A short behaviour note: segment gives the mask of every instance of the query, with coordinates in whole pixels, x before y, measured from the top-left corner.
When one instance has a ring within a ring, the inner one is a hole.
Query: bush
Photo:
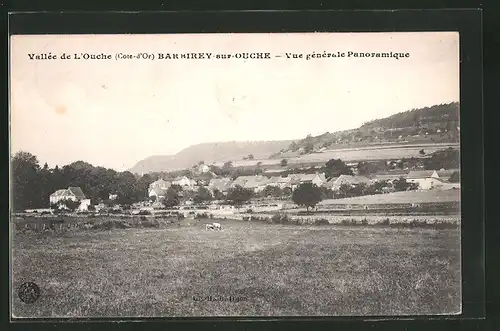
[[[368,222],[366,218],[364,218],[361,223],[363,225],[368,225]]]
[[[151,228],[158,228],[160,223],[155,220],[143,220],[141,216],[141,225],[142,227]]]
[[[252,219],[248,216],[244,216],[242,217],[243,221],[249,221]]]
[[[251,209],[247,209],[246,213],[253,213],[253,210]]]
[[[377,224],[381,225],[390,225],[390,221],[389,218],[387,218],[382,221]]]
[[[322,225],[328,225],[330,224],[328,220],[321,218],[323,219],[318,219],[315,221],[315,225],[321,226]]]
[[[281,217],[281,215],[277,214],[276,214],[271,217],[271,221],[274,223],[280,223]]]
[[[271,221],[272,223],[279,224],[286,224],[290,223],[290,219],[286,214],[280,215],[282,214],[276,214],[272,216]]]
[[[139,211],[138,215],[151,215],[151,212],[146,210],[143,210]]]

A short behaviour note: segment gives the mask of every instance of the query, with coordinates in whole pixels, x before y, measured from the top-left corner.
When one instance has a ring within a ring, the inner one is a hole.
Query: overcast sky
[[[77,160],[122,170],[132,167],[137,161],[152,155],[173,154],[191,145],[203,142],[292,139],[357,127],[364,122],[410,109],[459,100],[459,62],[458,33],[379,33],[251,34],[159,35],[13,36],[11,42],[11,151],[25,150],[37,155],[41,163],[64,165]],[[141,52],[160,53],[209,52],[213,53],[270,52],[272,60],[224,60],[30,60],[28,53],[50,52],[59,56],[63,53],[115,54],[119,52],[134,54]],[[317,52],[409,52],[410,58],[336,58],[287,60],[284,53],[308,53]]]

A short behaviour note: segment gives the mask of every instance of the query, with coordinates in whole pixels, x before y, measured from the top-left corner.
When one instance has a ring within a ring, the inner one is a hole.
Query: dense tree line
[[[150,175],[146,174],[140,177],[134,175],[129,171],[120,172],[102,167],[92,165],[86,162],[79,161],[60,167],[49,168],[47,164],[41,166],[36,156],[27,152],[18,152],[12,158],[12,205],[15,210],[22,210],[32,208],[49,208],[49,196],[57,190],[75,186],[79,186],[87,197],[96,201],[104,201],[108,199],[110,194],[118,194],[117,203],[132,203],[146,198],[148,185],[155,180]]]

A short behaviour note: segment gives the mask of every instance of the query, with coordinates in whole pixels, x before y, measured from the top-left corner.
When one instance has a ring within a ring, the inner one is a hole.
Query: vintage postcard
[[[10,41],[11,261],[11,317],[16,318],[165,317],[236,316],[392,316],[461,314],[460,132],[459,34],[455,32],[395,33],[273,33],[114,35],[12,35]]]

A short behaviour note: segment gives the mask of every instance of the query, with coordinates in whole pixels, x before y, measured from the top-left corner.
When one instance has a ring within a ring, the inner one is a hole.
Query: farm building
[[[86,211],[91,204],[91,199],[83,199],[80,204],[77,210],[82,211]]]
[[[160,178],[156,181],[150,184],[148,190],[148,196],[151,197],[155,196],[157,198],[164,197],[166,193],[166,191],[171,185],[171,183]]]
[[[368,178],[364,176],[356,176],[344,175],[340,175],[340,176],[336,178],[332,178],[328,183],[327,181],[326,187],[327,187],[335,191],[339,189],[340,189],[341,185],[345,184],[349,185],[354,186],[358,185],[362,183],[366,184],[370,184],[372,181]]]
[[[322,186],[326,181],[326,178],[324,174],[295,174],[297,175],[292,175],[291,178],[289,185],[292,189],[294,189],[299,185],[305,183],[310,183],[314,184],[318,186]]]
[[[385,181],[392,182],[397,179],[401,178],[407,178],[408,174],[408,171],[402,170],[395,170],[397,171],[382,172],[374,174],[371,178],[374,181]]]
[[[185,176],[184,176],[174,179],[172,182],[173,185],[178,185],[184,188],[185,189],[192,189],[196,184],[196,182],[194,180],[190,179]]]
[[[223,192],[227,191],[231,184],[231,179],[227,178],[217,178],[211,180],[208,185],[208,189],[213,193],[216,190]]]
[[[270,178],[270,182],[266,185],[278,187],[282,189],[287,188],[285,187],[290,187],[289,182],[290,184],[291,178],[289,177],[284,177],[276,176]]]
[[[447,181],[448,181],[451,175],[455,172],[459,172],[459,169],[450,169],[444,170],[446,169],[443,169],[436,171],[440,179]]]
[[[156,199],[157,200],[166,196],[167,188],[154,187],[149,189],[148,195],[150,198],[155,197]]]
[[[51,204],[54,204],[62,200],[66,200],[79,201],[86,199],[86,198],[83,192],[80,187],[70,187],[67,189],[62,189],[58,190],[50,195],[49,200]]]
[[[424,170],[420,171],[410,171],[407,177],[407,182],[418,183],[420,190],[428,190],[433,188],[437,184],[442,183],[437,172],[433,170]]]

